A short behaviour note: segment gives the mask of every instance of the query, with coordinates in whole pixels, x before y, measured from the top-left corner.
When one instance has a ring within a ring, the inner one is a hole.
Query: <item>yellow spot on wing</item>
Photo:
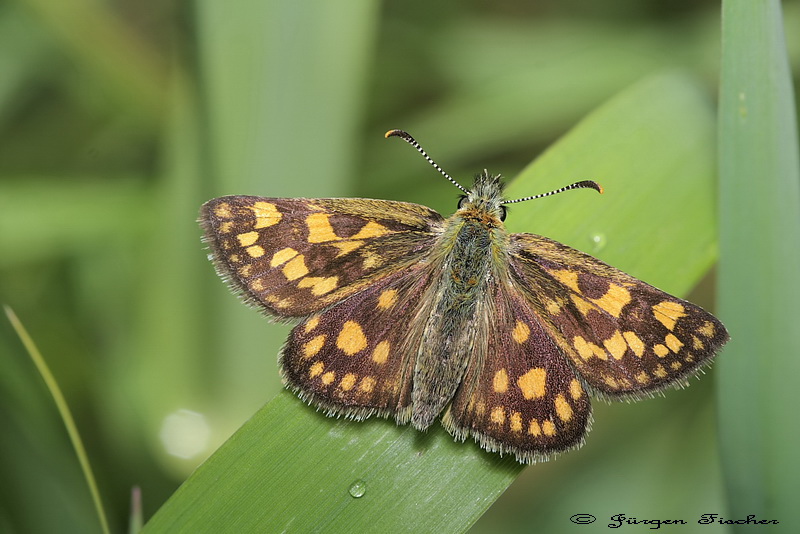
[[[336,341],[337,347],[348,355],[354,355],[367,347],[367,340],[360,325],[356,322],[352,321],[348,321],[344,323]]]
[[[337,241],[330,244],[340,250],[336,257],[341,256],[353,251],[361,247],[365,243],[362,241]]]
[[[635,332],[629,331],[623,332],[623,336],[628,345],[636,356],[641,357],[644,353],[645,349],[645,345]]]
[[[323,333],[323,335],[319,335],[313,338],[303,345],[303,357],[308,358],[312,357],[318,353],[323,348],[325,341],[326,337]]]
[[[241,233],[236,236],[241,246],[246,247],[254,244],[259,236],[258,232],[252,231],[251,232]]]
[[[365,376],[362,380],[359,386],[359,390],[363,392],[368,393],[372,392],[374,388],[376,382],[374,378],[369,376]]]
[[[377,344],[372,354],[372,360],[376,363],[380,364],[384,364],[388,359],[389,354],[390,350],[390,343],[384,340]]]
[[[309,271],[305,264],[303,255],[298,255],[284,265],[282,272],[286,278],[291,281],[305,276]]]
[[[218,204],[214,210],[215,215],[218,217],[227,219],[232,217],[233,215],[230,209],[230,205],[226,202]]]
[[[341,390],[348,391],[353,388],[357,380],[356,374],[351,373],[347,373],[342,379],[340,384]]]
[[[646,384],[649,382],[649,378],[648,374],[644,371],[639,372],[634,378],[638,383],[642,384]]]
[[[589,299],[596,305],[614,317],[619,317],[621,313],[622,308],[631,301],[631,296],[629,291],[620,285],[611,284],[605,295],[597,299]]]
[[[594,306],[584,299],[574,294],[571,294],[570,298],[580,313],[585,316],[589,313],[589,311],[596,309]]]
[[[578,400],[583,394],[583,388],[578,380],[573,378],[570,383],[570,395],[573,400]]]
[[[575,336],[573,339],[573,345],[576,350],[582,359],[587,360],[594,356],[595,356],[602,360],[607,360],[608,358],[606,351],[602,348],[595,344],[586,340],[580,336]]]
[[[384,310],[389,309],[395,305],[397,301],[397,290],[393,289],[389,289],[383,291],[379,296],[377,305],[379,309]]]
[[[269,265],[273,268],[279,266],[297,256],[298,251],[292,248],[287,247],[280,250],[275,253],[272,258]]]
[[[516,432],[521,432],[522,428],[522,421],[520,412],[513,412],[509,418],[510,426],[511,431]]]
[[[532,368],[527,372],[518,378],[517,383],[525,399],[529,400],[544,397],[546,390],[546,371],[542,368]]]
[[[653,373],[656,377],[661,378],[665,378],[668,374],[667,372],[661,364],[660,364],[654,369]]]
[[[665,338],[665,343],[668,348],[674,353],[678,353],[683,346],[683,344],[677,337],[670,333]]]
[[[322,361],[317,361],[310,367],[309,374],[310,378],[314,378],[318,376],[322,373],[324,369],[324,365]]]
[[[707,320],[699,329],[698,327],[698,332],[706,337],[710,338],[715,335],[715,329],[714,324]]]
[[[557,302],[552,300],[548,300],[545,307],[547,312],[552,315],[558,315],[561,310],[561,306]]]
[[[684,306],[678,302],[670,301],[663,301],[652,307],[654,317],[668,329],[673,330],[678,319],[686,315]]]
[[[550,273],[559,281],[577,293],[581,293],[578,283],[578,273],[573,271],[567,270],[557,270]]]
[[[529,337],[530,333],[530,329],[527,324],[521,321],[517,320],[514,328],[512,332],[512,337],[516,343],[521,344],[525,342]]]
[[[567,422],[573,417],[573,412],[572,408],[568,402],[562,394],[558,394],[555,399],[554,402],[555,409],[558,416],[562,421]]]
[[[334,382],[335,378],[335,372],[331,371],[324,373],[321,378],[322,383],[327,386]]]
[[[254,227],[256,229],[272,226],[280,222],[282,218],[282,215],[274,204],[268,202],[260,201],[255,203],[251,208],[254,213],[256,220]]]
[[[246,250],[251,257],[256,258],[262,257],[266,253],[262,246],[256,245],[248,246]]]
[[[611,337],[603,342],[604,346],[613,357],[618,360],[622,358],[627,350],[628,347],[622,334],[617,329]]]
[[[505,412],[503,406],[496,406],[492,411],[490,415],[490,420],[494,423],[501,425],[505,422]]]
[[[330,277],[324,278],[314,285],[314,287],[311,293],[317,296],[330,292],[338,286],[338,276],[334,276]]]
[[[553,437],[556,433],[556,429],[554,424],[551,420],[547,420],[542,423],[542,430],[546,436]]]
[[[319,316],[315,315],[308,319],[309,320],[305,323],[304,330],[306,334],[308,333],[317,327],[319,323]]]
[[[370,252],[371,253],[364,254],[363,268],[367,270],[373,269],[375,267],[379,266],[384,263],[384,258],[378,254]]]
[[[329,215],[325,213],[311,213],[306,219],[306,223],[308,230],[308,242],[313,243],[318,243],[341,240],[341,238],[335,234],[329,220]]]
[[[505,369],[501,369],[496,372],[493,378],[493,388],[494,392],[499,393],[505,393],[508,388],[508,377],[507,373]]]
[[[369,221],[358,233],[351,237],[351,239],[368,239],[378,237],[390,233],[389,229],[382,225],[373,221]]]
[[[534,418],[530,420],[528,431],[529,434],[535,436],[539,436],[542,434],[542,430],[538,422],[538,420]]]
[[[218,229],[220,233],[228,233],[232,230],[233,226],[233,222],[231,221],[225,221],[220,224],[219,229]]]
[[[273,304],[274,307],[279,308],[285,308],[294,305],[294,301],[295,300],[290,297],[286,297],[286,298],[279,300],[275,301]]]
[[[668,353],[669,355],[669,349],[665,346],[661,344],[656,344],[653,348],[654,353],[659,357],[665,357]]]
[[[302,289],[311,288],[311,293],[316,296],[319,296],[327,293],[335,289],[338,285],[338,276],[331,277],[306,277],[301,279],[298,283],[297,287]]]

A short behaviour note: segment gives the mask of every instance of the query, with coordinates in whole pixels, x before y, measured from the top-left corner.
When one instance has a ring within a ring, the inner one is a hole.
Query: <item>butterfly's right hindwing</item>
[[[285,383],[305,400],[321,407],[329,413],[360,419],[376,414],[386,416],[393,415],[399,424],[408,422],[410,415],[411,391],[415,361],[430,308],[423,296],[431,282],[431,269],[424,265],[418,265],[389,276],[362,291],[307,319],[293,329],[279,359]]]

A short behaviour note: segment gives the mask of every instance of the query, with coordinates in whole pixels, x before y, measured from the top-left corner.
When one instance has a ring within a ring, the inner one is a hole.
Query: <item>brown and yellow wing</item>
[[[425,324],[430,313],[430,304],[424,297],[433,277],[433,270],[429,265],[417,264],[403,271],[389,275],[362,291],[308,318],[293,329],[281,354],[280,363],[284,382],[302,398],[332,414],[362,419],[371,415],[394,416],[398,423],[407,423],[411,415],[411,393],[414,367]]]
[[[687,378],[709,363],[715,354],[728,339],[728,332],[718,319],[698,306],[673,296],[604,263],[596,258],[544,237],[528,234],[511,234],[510,239],[510,275],[546,325],[584,383],[598,396],[610,398],[639,398],[672,386],[683,386]]]
[[[424,206],[402,202],[360,199],[293,199],[246,196],[228,196],[211,200],[201,207],[200,220],[216,269],[245,300],[263,309],[270,314],[282,318],[307,316],[348,297],[391,274],[405,269],[424,259],[442,229],[442,216]]]
[[[591,421],[591,406],[588,394],[547,325],[543,324],[526,298],[502,282],[493,284],[488,295],[485,332],[480,334],[484,339],[476,340],[476,349],[463,381],[443,418],[444,427],[457,438],[462,439],[471,436],[485,449],[502,453],[513,453],[521,463],[530,463],[545,460],[552,455],[581,445]]]

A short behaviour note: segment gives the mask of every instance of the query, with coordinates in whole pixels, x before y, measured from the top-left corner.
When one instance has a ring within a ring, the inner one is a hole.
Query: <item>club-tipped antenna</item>
[[[447,173],[430,157],[416,140],[409,134],[402,130],[394,129],[387,132],[386,131],[385,138],[394,137],[399,137],[407,142],[412,146],[440,173],[450,182],[466,194],[469,194],[468,190],[457,182]]]
[[[574,189],[586,188],[593,189],[602,194],[604,189],[597,182],[590,180],[583,180],[549,192],[502,202],[503,205],[521,202],[536,199],[553,195]]]

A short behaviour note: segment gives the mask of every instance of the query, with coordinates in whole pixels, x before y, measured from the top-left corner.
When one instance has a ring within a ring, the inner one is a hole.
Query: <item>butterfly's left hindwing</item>
[[[302,317],[318,311],[370,286],[384,277],[413,265],[426,253],[441,230],[442,217],[434,211],[419,205],[401,202],[358,199],[293,199],[246,196],[229,196],[211,200],[202,207],[200,218],[217,270],[245,300],[278,317]]]
[[[728,340],[728,334],[721,322],[700,307],[666,293],[592,257],[553,240],[530,234],[511,234],[510,267],[521,291],[550,327],[551,334],[582,379],[596,395],[609,398],[639,398],[669,387],[685,385],[685,378],[696,373],[711,361],[717,350]]]

